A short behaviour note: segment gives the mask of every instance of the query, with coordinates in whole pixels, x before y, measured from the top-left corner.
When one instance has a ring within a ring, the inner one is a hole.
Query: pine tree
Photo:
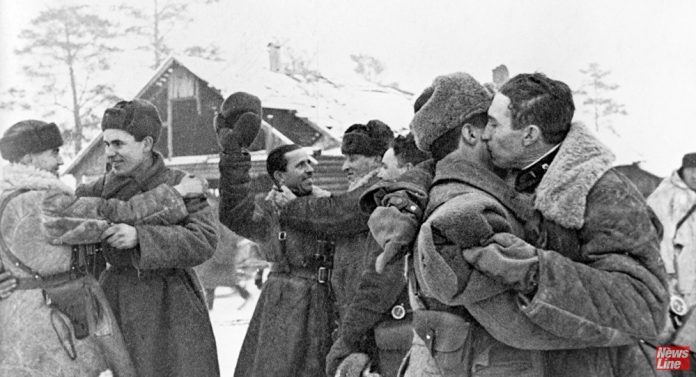
[[[23,66],[23,73],[31,80],[40,82],[38,90],[31,95],[24,93],[24,100],[20,99],[12,105],[30,109],[38,108],[45,109],[43,116],[53,116],[56,108],[67,110],[72,114],[73,128],[64,128],[63,132],[66,140],[73,145],[75,154],[80,151],[85,140],[85,128],[96,128],[101,114],[94,114],[95,108],[105,103],[117,100],[110,85],[102,83],[95,83],[100,73],[110,68],[110,56],[118,50],[110,43],[117,36],[112,22],[88,11],[87,6],[64,6],[46,9],[31,21],[31,27],[21,30],[19,37],[24,44],[14,52],[21,57],[25,57],[29,64]]]
[[[620,87],[616,84],[610,84],[606,80],[611,71],[602,69],[597,63],[590,63],[586,69],[582,69],[579,71],[587,77],[581,88],[574,93],[584,97],[583,105],[588,105],[593,116],[594,125],[597,132],[602,127],[608,128],[612,132],[616,133],[610,122],[610,118],[616,115],[627,115],[624,105],[616,102],[612,97],[612,93]]]
[[[152,0],[149,9],[142,7],[135,7],[123,4],[118,7],[119,11],[127,15],[132,24],[125,29],[126,34],[141,38],[141,44],[135,49],[151,52],[153,56],[153,63],[151,67],[155,69],[161,65],[165,58],[176,50],[169,42],[168,37],[175,28],[181,28],[192,21],[188,15],[191,1],[173,0]],[[183,55],[198,57],[210,60],[220,60],[218,47],[213,44],[205,46],[189,46],[180,51]],[[206,0],[206,4],[216,2],[212,0]]]

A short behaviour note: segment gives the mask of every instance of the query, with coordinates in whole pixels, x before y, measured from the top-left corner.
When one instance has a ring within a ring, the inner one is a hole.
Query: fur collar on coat
[[[597,182],[612,166],[615,157],[613,153],[603,144],[581,123],[573,123],[568,134],[562,143],[557,154],[536,190],[535,208],[541,212],[544,217],[564,227],[572,229],[579,229],[583,228],[587,196],[592,188]]]
[[[22,164],[12,163],[2,168],[2,175],[0,179],[0,191],[10,191],[20,189],[39,190],[43,191],[52,190],[56,190],[70,194],[72,194],[73,190],[51,173],[34,167]]]

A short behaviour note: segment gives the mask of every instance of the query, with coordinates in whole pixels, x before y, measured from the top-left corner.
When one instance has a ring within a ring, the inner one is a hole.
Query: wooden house
[[[224,99],[222,91],[194,72],[178,59],[170,57],[134,97],[152,102],[158,108],[163,124],[163,129],[155,149],[164,155],[167,166],[176,167],[206,178],[213,189],[218,187],[218,148],[212,122],[216,112]],[[255,186],[261,189],[270,189],[270,180],[261,178],[265,175],[265,152],[281,144],[293,143],[312,149],[319,164],[315,173],[315,183],[332,191],[343,191],[347,186],[347,182],[341,170],[342,157],[338,155],[322,155],[322,150],[335,149],[340,146],[340,140],[323,127],[305,117],[298,116],[296,109],[267,105],[264,100],[262,130],[250,148],[253,158],[251,175],[259,180]],[[101,133],[85,147],[65,170],[65,174],[73,175],[78,183],[88,181],[104,173],[106,166]]]

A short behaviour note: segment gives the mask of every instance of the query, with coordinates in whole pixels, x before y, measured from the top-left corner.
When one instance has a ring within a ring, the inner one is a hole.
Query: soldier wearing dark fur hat
[[[220,220],[231,229],[262,244],[273,267],[260,297],[241,350],[235,376],[286,376],[290,373],[299,376],[317,376],[325,374],[325,358],[331,344],[331,333],[335,325],[336,301],[339,314],[345,312],[357,286],[362,267],[379,249],[370,236],[367,226],[367,217],[358,210],[358,198],[367,187],[378,180],[376,173],[381,157],[391,141],[392,133],[384,123],[375,121],[350,127],[344,140],[343,149],[348,161],[344,165],[353,182],[351,191],[333,196],[313,186],[313,159],[302,149],[293,145],[281,146],[270,152],[267,162],[268,172],[276,186],[263,201],[255,202],[249,188],[250,157],[246,151],[259,129],[261,109],[257,98],[245,93],[235,93],[224,102],[216,127],[222,149],[220,165],[221,181]]]
[[[348,191],[365,185],[365,183],[376,176],[381,165],[383,156],[391,144],[393,137],[393,133],[387,125],[378,120],[371,120],[365,124],[355,124],[349,127],[345,132],[342,143],[341,151],[345,157],[342,169],[346,174],[350,185]]]
[[[190,187],[162,185],[151,191],[134,197],[128,202],[95,198],[75,198],[71,189],[57,178],[57,169],[63,163],[58,150],[63,143],[58,127],[54,124],[35,120],[26,120],[11,126],[0,140],[0,153],[10,164],[3,167],[0,182],[0,270],[4,270],[3,276],[13,276],[10,288],[15,291],[11,296],[4,294],[0,306],[0,375],[22,375],[28,368],[43,376],[93,376],[108,369],[117,376],[136,376],[135,370],[113,313],[99,284],[87,271],[81,245],[97,243],[102,232],[113,222],[158,224],[175,222],[188,215],[182,197]]]
[[[217,241],[215,215],[205,199],[201,198],[187,204],[189,215],[172,225],[114,224],[102,234],[104,253],[110,267],[101,275],[101,282],[113,309],[138,373],[142,376],[214,376],[219,374],[215,341],[202,290],[192,268],[210,258],[214,253]],[[187,173],[166,167],[162,155],[153,150],[161,129],[161,122],[157,109],[149,102],[137,99],[132,101],[123,101],[106,110],[102,122],[103,138],[107,161],[112,169],[92,183],[79,186],[76,192],[78,196],[127,199],[163,184],[177,185]]]
[[[420,227],[414,258],[414,290],[427,309],[447,314],[413,315],[417,335],[406,375],[488,375],[494,371],[516,376],[537,375],[651,375],[653,359],[641,352],[638,336],[653,342],[662,328],[666,299],[663,267],[654,250],[657,240],[656,222],[638,192],[611,169],[612,154],[579,125],[570,123],[574,106],[567,85],[536,74],[516,76],[502,87],[490,106],[486,128],[462,132],[460,147],[469,139],[482,155],[489,154],[493,168],[512,170],[516,191],[501,185],[501,180],[479,169],[461,176],[463,166],[453,154],[439,161],[430,191],[425,223]],[[466,106],[452,114],[449,96],[441,96],[447,80],[436,80],[432,89],[421,96],[428,99],[411,124],[419,146],[428,150],[448,149],[431,143],[442,136],[442,124],[455,124],[472,104],[455,100]],[[389,244],[412,235],[419,227],[412,224],[399,231],[375,235],[388,251]],[[533,213],[524,205],[526,193],[536,193]],[[468,197],[452,195],[460,179]],[[370,220],[387,212],[388,207],[376,209]],[[393,223],[399,219],[398,212],[390,217]],[[612,309],[622,307],[621,316]],[[469,95],[458,95],[462,99],[473,98]],[[472,226],[479,221],[485,227]],[[521,233],[520,220],[526,227]],[[410,194],[420,192],[410,187]]]

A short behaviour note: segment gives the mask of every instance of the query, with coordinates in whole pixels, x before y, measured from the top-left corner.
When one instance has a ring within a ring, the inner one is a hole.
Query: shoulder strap
[[[696,204],[694,204],[679,221],[676,225],[675,232],[675,237],[677,232],[684,223],[696,210]]]
[[[42,279],[42,276],[36,271],[32,269],[21,261],[9,248],[5,242],[4,236],[2,233],[1,223],[2,221],[2,215],[6,207],[11,200],[20,195],[24,193],[30,191],[27,189],[19,189],[9,193],[9,194],[5,196],[0,204],[0,247],[4,251],[8,258],[10,263],[13,264],[28,273],[32,276],[37,279]]]

